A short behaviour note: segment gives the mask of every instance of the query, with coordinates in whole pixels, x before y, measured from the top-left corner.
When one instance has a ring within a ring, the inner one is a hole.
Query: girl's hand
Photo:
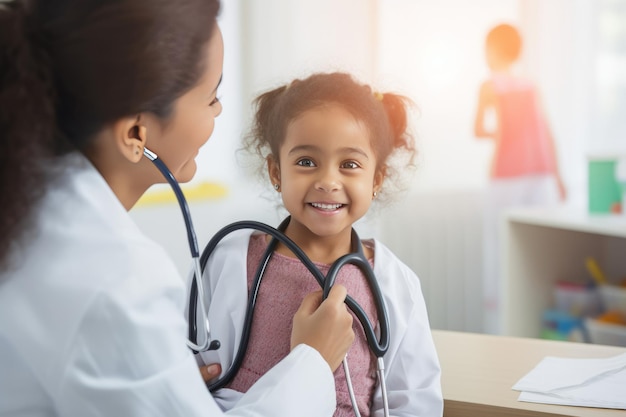
[[[333,372],[339,367],[353,341],[355,336],[352,326],[353,319],[344,303],[347,293],[346,287],[336,284],[331,290],[327,299],[322,302],[322,291],[313,292],[306,296],[294,317],[291,338],[291,349],[302,343],[309,345],[318,351],[327,362]]]

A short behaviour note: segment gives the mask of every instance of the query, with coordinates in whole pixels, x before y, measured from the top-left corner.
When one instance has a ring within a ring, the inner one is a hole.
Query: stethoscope
[[[155,153],[144,147],[143,153],[158,169],[168,182],[175,194],[181,210],[185,224],[191,254],[194,268],[193,283],[200,293],[204,294],[199,256],[199,248],[188,205],[184,195],[177,181],[171,172]],[[189,337],[187,344],[190,349],[197,352],[218,349],[220,345],[219,341],[210,341],[210,329],[208,317],[205,313],[207,311],[204,302],[203,297],[199,297],[199,306],[203,319],[198,323],[194,316],[193,331],[194,338]],[[197,337],[198,332],[204,336],[202,342],[198,344]],[[190,337],[191,335],[191,322],[190,324]]]
[[[154,152],[144,148],[144,154],[159,170],[169,183],[175,194],[184,219],[194,270],[190,291],[188,315],[188,339],[187,344],[195,353],[220,348],[219,340],[211,340],[209,321],[204,299],[200,294],[204,294],[202,274],[208,260],[220,241],[229,234],[239,229],[252,229],[264,232],[272,237],[257,269],[249,294],[241,340],[233,363],[221,377],[207,385],[211,392],[223,387],[233,379],[242,364],[247,348],[251,331],[254,311],[262,279],[271,258],[279,242],[286,246],[303,264],[311,273],[323,290],[323,299],[327,297],[342,267],[348,264],[356,265],[364,274],[374,300],[379,324],[380,338],[376,338],[374,327],[360,305],[348,295],[345,302],[361,324],[370,349],[377,359],[377,372],[382,394],[383,406],[385,417],[389,416],[387,393],[384,375],[384,362],[383,357],[389,346],[389,320],[383,296],[372,269],[363,252],[362,245],[357,233],[353,228],[351,238],[352,252],[337,259],[330,267],[326,277],[301,249],[288,237],[283,233],[289,222],[289,217],[276,229],[263,223],[252,221],[242,221],[233,223],[219,230],[208,243],[200,256],[196,236],[187,202],[178,183],[170,171]],[[350,397],[356,416],[360,417],[352,385],[346,356],[343,361],[343,365]],[[198,344],[198,333],[203,335],[202,341]],[[199,312],[201,320],[196,319]]]

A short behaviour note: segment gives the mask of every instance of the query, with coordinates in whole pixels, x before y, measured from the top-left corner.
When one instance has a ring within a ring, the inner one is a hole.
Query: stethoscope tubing
[[[226,226],[216,233],[206,246],[200,258],[201,270],[203,271],[211,255],[221,240],[230,233],[242,229],[251,229],[261,231],[273,237],[266,249],[257,270],[251,287],[239,346],[232,364],[222,376],[207,383],[208,391],[213,392],[225,386],[235,377],[243,362],[249,341],[254,315],[254,309],[258,295],[262,278],[278,242],[283,243],[305,266],[312,274],[323,289],[323,299],[327,297],[336,280],[339,270],[347,264],[354,264],[364,273],[373,296],[377,311],[380,333],[380,341],[376,337],[374,328],[361,306],[347,294],[345,302],[360,322],[371,350],[377,358],[377,372],[383,399],[383,411],[385,417],[389,416],[388,400],[384,375],[384,362],[383,357],[389,346],[389,325],[388,316],[382,293],[371,267],[365,258],[359,238],[353,229],[352,234],[353,253],[341,257],[333,263],[325,277],[305,253],[288,237],[283,232],[291,218],[287,218],[277,229],[257,221],[239,221]],[[193,279],[190,291],[189,322],[196,322],[197,309],[198,287],[194,284],[199,280]],[[361,417],[353,390],[346,356],[343,362],[350,398],[356,416]]]
[[[177,181],[171,172],[163,162],[155,153],[146,148],[144,148],[143,154],[156,166],[167,181],[175,194],[181,210],[185,224],[188,241],[192,257],[197,258],[199,255],[199,249],[190,211],[184,195]]]
[[[226,226],[216,233],[206,246],[200,258],[201,271],[204,270],[209,257],[222,239],[229,234],[237,230],[250,229],[261,231],[271,236],[287,247],[305,266],[312,274],[324,292],[325,299],[335,281],[338,270],[347,263],[352,263],[363,268],[367,279],[373,293],[377,310],[381,313],[378,318],[380,333],[380,341],[376,336],[375,331],[362,307],[350,296],[346,297],[345,303],[361,323],[369,346],[375,356],[380,357],[384,356],[389,346],[389,326],[388,317],[381,291],[368,263],[355,253],[349,254],[342,257],[331,266],[328,275],[331,279],[327,280],[306,254],[291,239],[275,228],[264,223],[253,221],[239,221]],[[194,278],[190,291],[190,319],[195,320],[197,306],[196,301],[199,292]]]
[[[199,286],[200,293],[204,293],[203,283],[201,279],[201,270],[199,259],[199,249],[190,211],[185,197],[176,179],[163,161],[161,161],[155,153],[144,147],[143,153],[161,173],[167,181],[172,189],[176,197],[182,213],[185,224],[190,251],[193,259],[194,271],[194,285]],[[201,321],[203,328],[199,330],[197,320],[189,324],[190,328],[187,344],[192,351],[200,351],[213,350],[219,348],[219,341],[210,341],[210,327],[208,317],[204,317]],[[202,333],[204,337],[202,343],[198,344],[197,337],[198,333]],[[200,307],[202,311],[206,311],[204,304],[204,300],[200,299]],[[198,275],[200,279],[195,279]]]
[[[378,316],[378,320],[380,324],[380,342],[376,339],[373,327],[370,324],[365,313],[357,303],[350,297],[350,304],[347,296],[346,303],[351,310],[355,313],[363,326],[369,346],[372,351],[377,358],[383,357],[389,347],[389,325],[388,316],[382,293],[372,269],[362,253],[362,248],[359,247],[359,252],[355,252],[342,256],[332,264],[323,283],[323,300],[327,297],[338,276],[339,270],[347,264],[352,264],[358,267],[364,274],[372,293],[376,295],[373,297],[377,312],[382,313],[383,317]],[[359,311],[359,315],[351,306],[352,302]],[[359,239],[353,229],[353,239]],[[364,316],[366,321],[364,322],[360,315]],[[367,322],[368,326],[363,325]]]

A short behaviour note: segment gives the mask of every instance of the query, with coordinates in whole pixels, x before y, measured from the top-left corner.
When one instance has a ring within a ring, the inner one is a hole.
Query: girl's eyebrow
[[[290,155],[294,153],[305,151],[311,151],[316,150],[319,148],[318,147],[311,145],[299,145],[289,150],[288,155]]]
[[[367,159],[369,159],[369,157],[367,153],[363,150],[361,148],[355,147],[347,147],[342,149],[344,151],[346,151],[346,153],[356,153],[361,155]]]
[[[318,150],[319,148],[313,145],[302,145],[292,148],[287,154],[290,155],[297,152]],[[369,160],[368,154],[360,148],[356,147],[346,147],[339,150],[346,153],[356,153],[362,156]]]

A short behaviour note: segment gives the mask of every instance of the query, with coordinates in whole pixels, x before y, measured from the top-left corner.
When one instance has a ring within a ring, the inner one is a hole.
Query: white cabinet
[[[589,277],[585,267],[585,259],[589,256],[594,256],[609,278],[615,280],[626,275],[626,216],[611,215],[599,216],[586,214],[583,210],[563,209],[524,209],[510,212],[503,222],[504,244],[502,299],[502,332],[506,335],[528,337],[540,337],[542,312],[553,305],[554,284],[558,280],[565,280],[582,282]]]

